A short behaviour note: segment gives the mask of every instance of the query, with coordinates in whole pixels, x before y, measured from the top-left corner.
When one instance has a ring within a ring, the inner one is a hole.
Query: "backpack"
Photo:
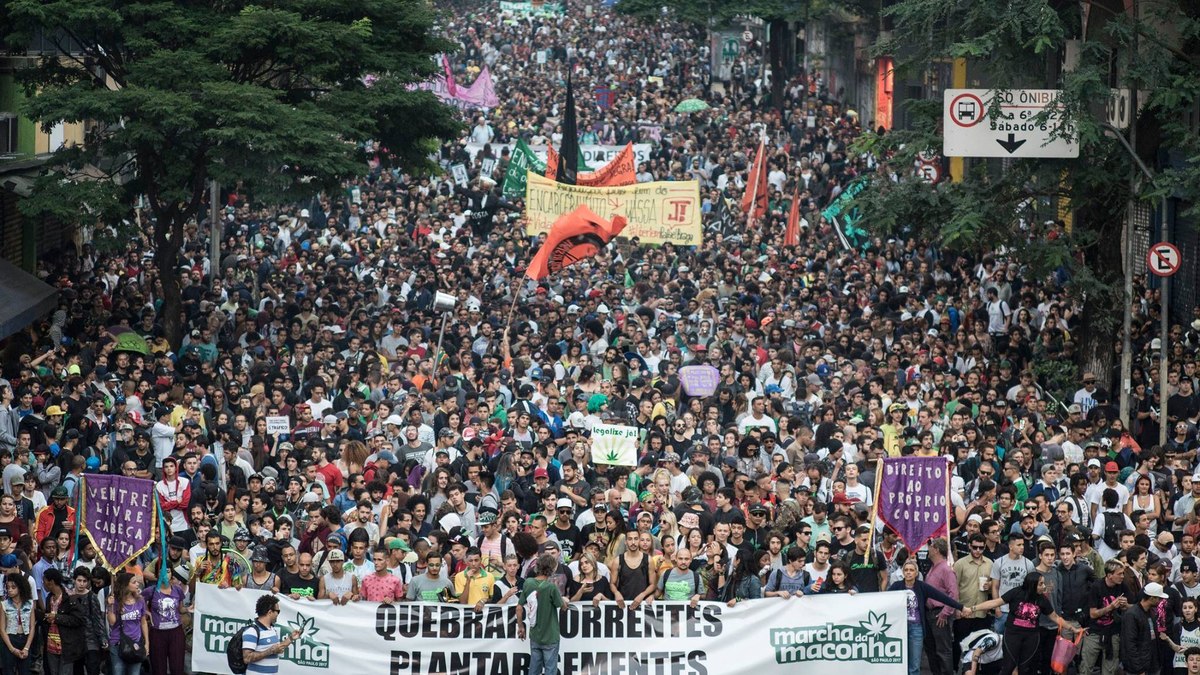
[[[261,634],[256,621],[252,621],[241,628],[234,633],[227,644],[226,649],[227,664],[231,672],[237,675],[241,675],[247,672],[247,665],[244,659],[243,652],[243,637],[247,630],[254,629],[257,638]]]
[[[1104,519],[1105,520],[1102,537],[1102,541],[1110,548],[1118,551],[1120,547],[1119,533],[1124,529],[1124,517],[1117,518],[1123,514],[1116,512],[1104,512]]]
[[[532,579],[527,579],[525,583],[528,593],[525,600],[524,609],[525,614],[524,620],[527,630],[532,631],[537,620],[538,602],[538,588],[532,587],[531,582],[538,583]]]
[[[700,582],[698,572],[695,570],[690,570],[692,576],[693,588],[696,593],[700,592]],[[671,574],[676,568],[672,567],[667,570],[663,578],[664,596],[665,598],[665,588]]]
[[[779,591],[781,587],[783,572],[782,568],[776,568],[768,578],[767,587],[762,590],[766,591]],[[802,570],[801,575],[801,582],[803,587],[806,588],[812,583],[811,576],[806,570]]]

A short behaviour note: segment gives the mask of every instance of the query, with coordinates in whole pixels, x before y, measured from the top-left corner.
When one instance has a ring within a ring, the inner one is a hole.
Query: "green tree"
[[[1200,154],[1200,142],[1183,123],[1200,92],[1200,4],[1192,0],[1138,1],[1145,6],[1139,21],[1126,12],[1121,0],[1104,0],[1082,3],[1053,0],[948,3],[940,0],[900,0],[888,10],[896,38],[876,46],[879,54],[895,54],[900,73],[913,76],[938,59],[966,58],[972,78],[999,88],[1061,88],[1065,114],[1056,134],[1078,133],[1079,159],[1018,160],[1001,170],[998,162],[974,161],[963,182],[932,186],[921,182],[877,180],[856,201],[872,234],[900,233],[940,243],[955,250],[979,254],[1007,246],[1025,266],[1024,278],[1043,278],[1056,272],[1070,274],[1069,292],[1083,307],[1076,354],[1080,367],[1107,375],[1113,371],[1124,302],[1122,233],[1126,218],[1133,161],[1104,129],[1104,108],[1112,85],[1149,91],[1149,100],[1135,119],[1138,157],[1153,167],[1159,148],[1176,147],[1188,158]],[[886,158],[880,169],[881,176],[894,172],[910,177],[917,152],[941,153],[941,100],[912,102],[913,128],[862,137],[857,148]],[[1187,169],[1161,168],[1154,185],[1140,188],[1138,196],[1156,203],[1166,189],[1192,204],[1200,191],[1200,171],[1193,162]],[[1062,203],[1074,211],[1073,227],[1066,237],[1047,238],[1043,226]],[[1075,67],[1060,68],[1069,41],[1079,48]],[[1081,7],[1090,8],[1086,29]]]
[[[3,12],[9,18],[7,44],[24,44],[37,35],[48,36],[59,50],[19,73],[29,98],[24,112],[47,128],[62,121],[88,123],[84,145],[59,151],[27,206],[28,213],[49,213],[76,221],[132,219],[130,206],[143,199],[160,283],[161,317],[168,339],[177,346],[183,336],[178,262],[187,223],[201,220],[210,178],[267,202],[309,195],[365,171],[365,141],[377,141],[392,154],[393,160],[411,170],[424,169],[437,139],[452,137],[458,130],[455,113],[427,92],[407,89],[435,72],[431,56],[451,45],[431,35],[433,5],[423,0],[303,0],[281,3],[97,0],[3,0]],[[117,180],[61,180],[86,168]]]

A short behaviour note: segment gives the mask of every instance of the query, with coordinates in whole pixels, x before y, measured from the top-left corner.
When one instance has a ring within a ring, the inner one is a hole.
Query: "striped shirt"
[[[243,633],[243,650],[251,650],[257,652],[267,651],[280,642],[279,632],[273,626],[267,627],[256,621],[252,626]],[[274,674],[279,673],[279,659],[278,655],[273,654],[255,662],[247,664],[247,673]]]

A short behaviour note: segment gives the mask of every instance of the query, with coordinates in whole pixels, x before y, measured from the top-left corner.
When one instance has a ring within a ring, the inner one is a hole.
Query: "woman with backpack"
[[[149,633],[148,614],[145,601],[141,595],[140,579],[125,572],[117,575],[113,591],[108,600],[107,614],[111,632],[109,636],[111,675],[139,675],[143,661],[151,652],[147,639]]]

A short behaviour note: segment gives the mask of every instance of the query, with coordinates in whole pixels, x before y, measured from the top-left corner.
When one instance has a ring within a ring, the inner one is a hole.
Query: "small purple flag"
[[[916,551],[941,530],[944,537],[948,522],[949,465],[946,456],[931,457],[913,457],[885,458],[882,462],[877,479],[877,516],[896,532],[909,551]]]
[[[123,568],[149,548],[156,536],[156,521],[154,503],[155,484],[150,480],[106,474],[89,474],[84,476],[81,486],[83,496],[81,521],[83,530],[96,547],[102,565],[111,572]]]

